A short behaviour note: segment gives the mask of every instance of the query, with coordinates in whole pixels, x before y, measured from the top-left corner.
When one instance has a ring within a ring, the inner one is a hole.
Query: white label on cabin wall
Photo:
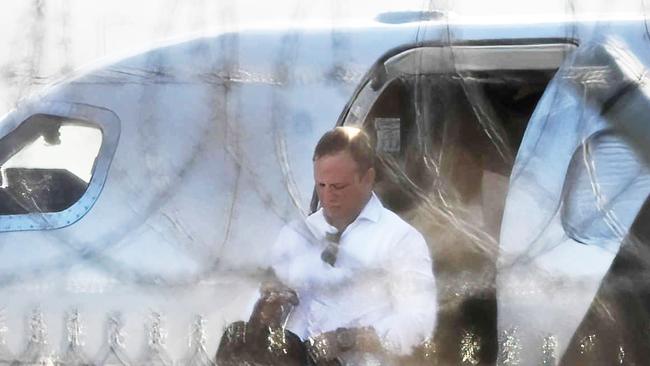
[[[401,123],[399,118],[375,118],[374,122],[377,135],[377,146],[376,148],[378,152],[383,152],[394,153],[400,151],[400,127]]]

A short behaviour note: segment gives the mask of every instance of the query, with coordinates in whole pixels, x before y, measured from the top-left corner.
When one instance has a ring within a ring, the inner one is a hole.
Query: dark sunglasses
[[[335,233],[326,233],[325,238],[328,243],[327,247],[323,251],[321,254],[321,258],[324,262],[330,264],[328,265],[334,266],[338,255],[339,247],[339,243],[341,238],[342,232],[337,232]]]

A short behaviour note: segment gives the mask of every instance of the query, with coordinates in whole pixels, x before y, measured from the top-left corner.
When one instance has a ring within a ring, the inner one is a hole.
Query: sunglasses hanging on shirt
[[[324,262],[330,264],[328,265],[334,266],[338,255],[339,245],[342,233],[340,231],[335,233],[326,233],[325,238],[328,244],[321,254],[321,258]]]

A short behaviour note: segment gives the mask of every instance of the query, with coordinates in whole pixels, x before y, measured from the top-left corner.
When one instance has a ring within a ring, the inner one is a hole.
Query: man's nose
[[[328,201],[337,196],[337,191],[331,186],[324,186],[322,190],[322,200],[324,201]]]

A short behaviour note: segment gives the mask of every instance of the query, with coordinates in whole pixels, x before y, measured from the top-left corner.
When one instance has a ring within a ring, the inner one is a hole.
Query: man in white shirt
[[[419,232],[383,206],[372,190],[375,181],[374,150],[367,135],[357,128],[339,127],[326,133],[317,144],[313,157],[316,188],[321,207],[303,222],[291,223],[283,228],[272,250],[272,267],[279,281],[297,292],[299,302],[287,321],[286,328],[306,341],[313,360],[318,365],[335,364],[343,362],[354,364],[349,357],[369,352],[376,353],[385,350],[394,355],[406,355],[432,335],[435,325],[437,305],[432,263],[426,242]]]

